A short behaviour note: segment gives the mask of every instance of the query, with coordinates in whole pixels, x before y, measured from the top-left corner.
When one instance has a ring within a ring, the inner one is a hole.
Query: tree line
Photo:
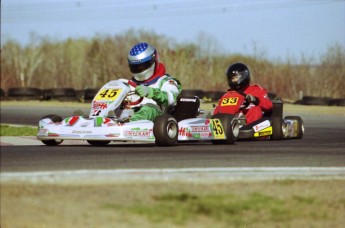
[[[123,34],[114,36],[102,36],[98,35],[89,39],[69,39],[62,41],[54,41],[48,38],[37,38],[24,47],[12,40],[8,41],[1,46],[1,88],[5,90],[12,87],[37,87],[42,89],[71,87],[77,89],[98,88],[108,81],[120,78],[130,78],[130,73],[128,68],[127,57],[128,52],[134,44],[144,41],[153,44],[158,50],[160,59],[165,65],[168,73],[180,80],[184,89],[200,89],[206,91],[224,91],[228,88],[225,75],[228,65],[235,62],[244,62],[251,68],[252,82],[260,84],[270,92],[275,93],[281,97],[289,99],[297,99],[301,90],[304,95],[338,98],[345,98],[345,48],[336,44],[328,49],[320,58],[319,64],[315,65],[305,60],[298,64],[290,60],[283,62],[275,62],[269,61],[262,56],[228,55],[221,54],[214,50],[214,43],[206,37],[201,37],[197,43],[176,43],[169,38],[144,31],[136,31],[130,30]]]

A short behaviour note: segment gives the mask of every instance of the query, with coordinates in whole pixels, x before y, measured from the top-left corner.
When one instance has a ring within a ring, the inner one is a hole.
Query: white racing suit
[[[143,120],[149,120],[153,121],[157,116],[162,115],[164,111],[168,106],[176,103],[176,99],[182,89],[180,82],[176,79],[165,73],[165,69],[163,64],[160,64],[159,68],[153,76],[149,79],[143,82],[140,82],[133,79],[129,80],[130,81],[126,80],[130,86],[131,91],[135,91],[135,87],[139,85],[143,85],[149,87],[151,91],[149,94],[140,101],[140,97],[136,94],[131,95],[127,98],[131,101],[130,104],[130,108],[133,109],[134,113],[130,118],[130,121]]]

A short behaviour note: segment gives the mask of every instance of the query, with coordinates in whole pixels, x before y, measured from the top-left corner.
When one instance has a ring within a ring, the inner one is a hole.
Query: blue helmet
[[[158,55],[156,49],[152,45],[142,42],[144,43],[139,43],[132,47],[128,54],[128,62],[130,70],[135,80],[139,81],[143,81],[147,80],[152,77],[155,71],[156,65],[158,65]]]

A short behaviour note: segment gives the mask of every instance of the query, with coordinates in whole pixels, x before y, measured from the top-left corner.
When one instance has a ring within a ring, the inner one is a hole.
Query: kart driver
[[[149,44],[144,42],[136,44],[132,47],[128,54],[128,60],[129,68],[132,74],[132,79],[128,81],[132,91],[135,91],[136,94],[130,96],[130,99],[139,102],[134,102],[129,106],[134,110],[134,114],[130,117],[130,121],[143,120],[149,120],[153,121],[157,116],[162,115],[164,110],[170,105],[176,103],[176,99],[182,89],[180,82],[166,73],[165,66],[159,62],[159,58],[156,48]],[[144,98],[141,102],[140,97]]]
[[[241,63],[236,63],[231,65],[230,65],[226,73],[227,78],[230,89],[229,88],[228,92],[235,91],[244,96],[246,101],[247,105],[242,112],[246,118],[246,124],[249,124],[263,117],[263,112],[269,112],[273,107],[272,103],[268,97],[266,90],[260,86],[256,84],[250,85],[251,78],[249,68],[245,64]],[[212,114],[217,114],[219,111],[219,106],[217,106]],[[227,96],[227,93],[222,96],[221,100],[222,99]]]

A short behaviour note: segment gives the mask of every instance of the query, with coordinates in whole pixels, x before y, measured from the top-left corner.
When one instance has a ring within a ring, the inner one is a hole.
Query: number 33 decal
[[[221,106],[224,106],[237,105],[238,99],[238,97],[233,97],[229,98],[223,98],[221,104]]]

